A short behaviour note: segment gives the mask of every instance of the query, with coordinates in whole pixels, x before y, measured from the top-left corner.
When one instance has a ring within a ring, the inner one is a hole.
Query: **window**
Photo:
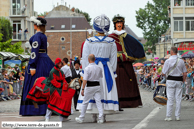
[[[183,18],[174,18],[174,31],[183,31]]]
[[[76,28],[76,25],[72,25],[72,28]]]
[[[62,50],[65,50],[65,46],[62,46]]]
[[[186,31],[194,31],[194,17],[188,17],[187,19],[186,17],[185,25]]]
[[[63,43],[65,41],[65,37],[61,37],[60,39]]]
[[[184,4],[182,2],[184,1],[181,0],[174,0],[174,6],[182,6]]]
[[[186,0],[186,6],[194,6],[194,0]]]
[[[51,26],[50,29],[54,29],[54,26]]]
[[[61,25],[61,29],[64,29],[65,27],[65,25]]]
[[[21,13],[21,5],[20,0],[12,0],[12,15],[20,15]]]
[[[21,21],[13,21],[13,39],[21,39],[22,38],[22,34],[18,32],[21,30]]]

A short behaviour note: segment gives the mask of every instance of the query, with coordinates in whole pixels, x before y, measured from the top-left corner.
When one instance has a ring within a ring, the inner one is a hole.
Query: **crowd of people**
[[[150,66],[140,66],[134,67],[134,69],[137,75],[137,80],[139,85],[144,85],[147,90],[154,91],[159,84],[166,84],[166,77],[167,76],[163,75],[162,70],[166,59],[161,59],[161,61],[155,64],[151,64]],[[185,82],[182,87],[183,87],[183,100],[188,100],[193,101],[194,99],[194,91],[192,90],[194,86],[194,58],[186,58],[188,59],[183,58],[182,59],[185,63],[185,64],[187,71],[187,77]]]
[[[23,88],[24,76],[25,73],[21,71],[18,65],[17,65],[13,68],[10,67],[12,66],[9,66],[5,69],[1,69],[0,78],[0,101],[4,100],[4,101],[8,100],[17,99],[21,98],[22,88]]]

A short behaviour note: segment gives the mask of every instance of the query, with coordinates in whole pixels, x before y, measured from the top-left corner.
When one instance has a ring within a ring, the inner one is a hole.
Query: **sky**
[[[102,14],[104,14],[109,17],[109,18],[112,22],[112,18],[117,14],[121,14],[120,15],[125,17],[125,24],[129,26],[134,32],[138,37],[143,37],[143,31],[135,25],[137,24],[136,19],[136,11],[140,9],[138,8],[144,8],[147,2],[152,2],[152,0],[34,0],[34,10],[39,13],[47,12],[52,10],[54,5],[57,6],[57,2],[60,6],[60,4],[66,5],[65,4],[66,1],[67,5],[68,8],[70,4],[71,9],[73,7],[78,8],[83,11],[88,13],[92,19],[91,22],[92,23],[93,22],[93,18]],[[111,22],[110,32],[113,31],[113,23]]]

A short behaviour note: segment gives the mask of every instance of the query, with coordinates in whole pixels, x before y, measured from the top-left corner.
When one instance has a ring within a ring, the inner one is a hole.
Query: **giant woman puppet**
[[[32,17],[31,16],[30,21],[34,23],[34,29],[36,30],[36,34],[31,37],[29,41],[31,46],[32,46],[31,54],[30,58],[29,63],[25,72],[25,78],[24,82],[22,95],[20,108],[20,112],[19,114],[24,116],[29,115],[44,115],[46,114],[47,106],[46,102],[44,103],[38,104],[39,108],[35,108],[32,102],[27,100],[26,101],[26,96],[33,86],[34,83],[36,79],[43,76],[44,77],[48,77],[51,70],[54,66],[54,64],[47,54],[47,38],[45,34],[45,27],[47,22],[45,19],[41,18]]]
[[[146,57],[145,56],[143,45],[136,39],[132,36],[126,33],[124,29],[124,25],[125,21],[124,17],[115,17],[113,18],[114,28],[115,30],[108,36],[114,39],[117,46],[117,61],[118,59],[116,74],[117,72],[118,77],[116,79],[117,89],[118,91],[119,105],[122,112],[122,108],[131,108],[141,106],[142,104],[141,98],[136,78],[133,68],[132,63],[133,62],[138,59],[142,59]]]

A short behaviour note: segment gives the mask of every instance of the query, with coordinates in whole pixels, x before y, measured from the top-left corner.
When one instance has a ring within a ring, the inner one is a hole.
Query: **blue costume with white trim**
[[[47,104],[45,103],[39,105],[38,104],[39,108],[35,108],[32,102],[28,101],[26,101],[26,96],[33,86],[36,79],[40,77],[48,77],[51,70],[54,66],[54,64],[47,54],[47,38],[45,34],[41,32],[37,32],[36,34],[31,37],[29,41],[31,46],[32,46],[31,55],[29,62],[29,63],[25,72],[25,78],[24,82],[22,95],[21,102],[20,111],[20,115],[24,115],[22,116],[29,115],[44,115],[46,114]],[[30,71],[31,70],[36,70],[36,71],[35,75],[31,76]]]
[[[89,64],[88,59],[89,54],[94,54],[96,58],[96,59],[95,63],[99,65],[102,68],[103,72],[103,77],[100,81],[101,89],[101,97],[102,97],[101,101],[103,105],[105,115],[106,114],[113,113],[116,111],[118,111],[118,98],[116,84],[115,79],[116,75],[115,70],[116,72],[117,62],[117,48],[114,40],[113,39],[106,36],[96,36],[86,40],[83,48],[82,61],[82,66],[83,70],[82,72],[84,75],[84,70],[87,65]],[[90,100],[87,110],[88,109],[87,113],[97,113],[97,109],[96,107],[95,100],[93,99]],[[83,101],[83,96],[79,95],[79,97],[77,105],[77,109],[80,110],[81,110],[81,105]]]

